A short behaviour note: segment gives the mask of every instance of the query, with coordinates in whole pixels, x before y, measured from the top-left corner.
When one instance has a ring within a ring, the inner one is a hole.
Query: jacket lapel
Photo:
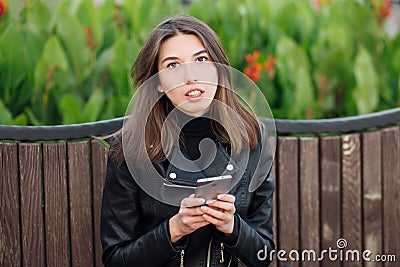
[[[239,168],[235,162],[230,156],[220,142],[216,142],[217,148],[215,158],[206,158],[206,161],[210,160],[211,164],[202,170],[195,162],[190,160],[186,161],[184,165],[184,169],[182,169],[170,163],[165,174],[165,179],[173,183],[183,185],[192,186],[196,186],[196,180],[200,178],[211,177],[229,174],[233,176],[238,170]],[[178,147],[175,146],[171,158],[171,162],[177,162],[179,155]],[[214,155],[203,155],[211,157]],[[188,171],[190,170],[196,170],[194,171]]]

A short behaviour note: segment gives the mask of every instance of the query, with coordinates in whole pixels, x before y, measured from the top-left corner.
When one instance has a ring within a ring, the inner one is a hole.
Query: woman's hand
[[[210,200],[206,202],[207,206],[202,206],[201,209],[204,213],[203,215],[204,220],[216,226],[216,229],[228,235],[233,233],[234,225],[234,214],[236,210],[234,204],[235,200],[235,196],[228,194],[219,194],[217,200]]]
[[[187,198],[184,198],[181,202],[180,209],[178,213],[172,217],[169,221],[169,226],[171,238],[172,243],[177,241],[184,236],[189,234],[202,227],[210,223],[203,218],[204,213],[200,206],[205,204],[205,199],[201,198],[195,198],[193,194]]]

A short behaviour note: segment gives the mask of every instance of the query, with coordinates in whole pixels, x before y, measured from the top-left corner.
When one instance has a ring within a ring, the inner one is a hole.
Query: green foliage
[[[107,0],[101,5],[96,5],[90,0],[33,0],[29,1],[15,0],[8,4],[7,13],[0,22],[0,124],[39,125],[65,124],[87,122],[123,116],[131,96],[129,69],[150,31],[160,20],[177,13],[183,12],[183,8],[178,0],[164,1],[155,6],[153,1],[136,0],[132,1],[124,1],[120,6],[111,0]]]
[[[368,52],[365,48],[360,48],[359,52],[356,57],[354,71],[357,86],[353,91],[353,95],[358,111],[362,114],[367,113],[372,110],[377,106],[378,102],[378,79],[376,70],[375,70],[372,58]]]
[[[296,115],[300,115],[304,118],[306,109],[311,106],[314,100],[313,89],[310,74],[310,65],[309,60],[302,48],[291,39],[283,35],[279,41],[278,40],[276,55],[280,60],[277,65],[278,72],[283,74],[279,76],[280,85],[282,84],[283,93],[282,102],[282,108],[286,110],[289,117],[296,117]],[[283,75],[288,74],[290,75]]]
[[[257,84],[268,100],[275,115],[280,118],[325,118],[361,114],[400,106],[400,36],[391,39],[386,36],[383,23],[377,18],[378,11],[369,4],[362,4],[354,0],[319,1],[322,5],[317,9],[307,0],[245,0],[241,1],[219,0],[198,0],[187,6],[182,6],[180,0],[149,1],[145,0],[124,0],[118,5],[112,0],[106,0],[100,5],[95,5],[92,0],[29,0],[9,0],[5,16],[0,20],[0,124],[32,125],[70,124],[107,119],[123,116],[131,96],[129,72],[131,66],[152,28],[165,18],[178,13],[188,13],[203,20],[213,28],[219,35],[233,67],[243,71],[247,66],[245,55],[260,51],[259,63],[271,62],[269,73],[263,70]],[[276,64],[270,61],[270,57],[276,58]]]
[[[400,35],[393,39],[389,38],[385,32],[384,18],[379,5],[384,1],[375,1],[375,8],[366,0],[364,4],[354,0],[321,0],[317,1],[299,0],[275,0],[237,1],[219,0],[213,10],[202,8],[205,1],[197,1],[191,6],[190,13],[197,14],[212,26],[220,36],[227,50],[233,66],[242,71],[247,66],[243,56],[259,50],[260,54],[257,64],[269,63],[269,57],[273,57],[277,60],[271,75],[261,70],[261,78],[255,81],[267,98],[276,117],[298,119],[326,118],[362,114],[400,106],[398,83],[400,76]],[[318,2],[320,6],[315,8],[311,2]]]

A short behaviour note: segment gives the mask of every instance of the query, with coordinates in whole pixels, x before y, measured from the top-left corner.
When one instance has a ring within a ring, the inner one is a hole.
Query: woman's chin
[[[201,116],[208,112],[210,109],[210,107],[211,101],[207,99],[200,99],[197,101],[187,101],[179,106],[178,108],[183,112],[189,115],[196,117]]]

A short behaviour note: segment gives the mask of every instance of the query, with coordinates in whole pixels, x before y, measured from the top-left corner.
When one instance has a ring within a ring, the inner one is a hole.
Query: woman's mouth
[[[190,89],[185,95],[188,99],[189,100],[195,100],[201,98],[204,94],[204,90],[199,89],[197,88],[193,88],[195,89]]]

